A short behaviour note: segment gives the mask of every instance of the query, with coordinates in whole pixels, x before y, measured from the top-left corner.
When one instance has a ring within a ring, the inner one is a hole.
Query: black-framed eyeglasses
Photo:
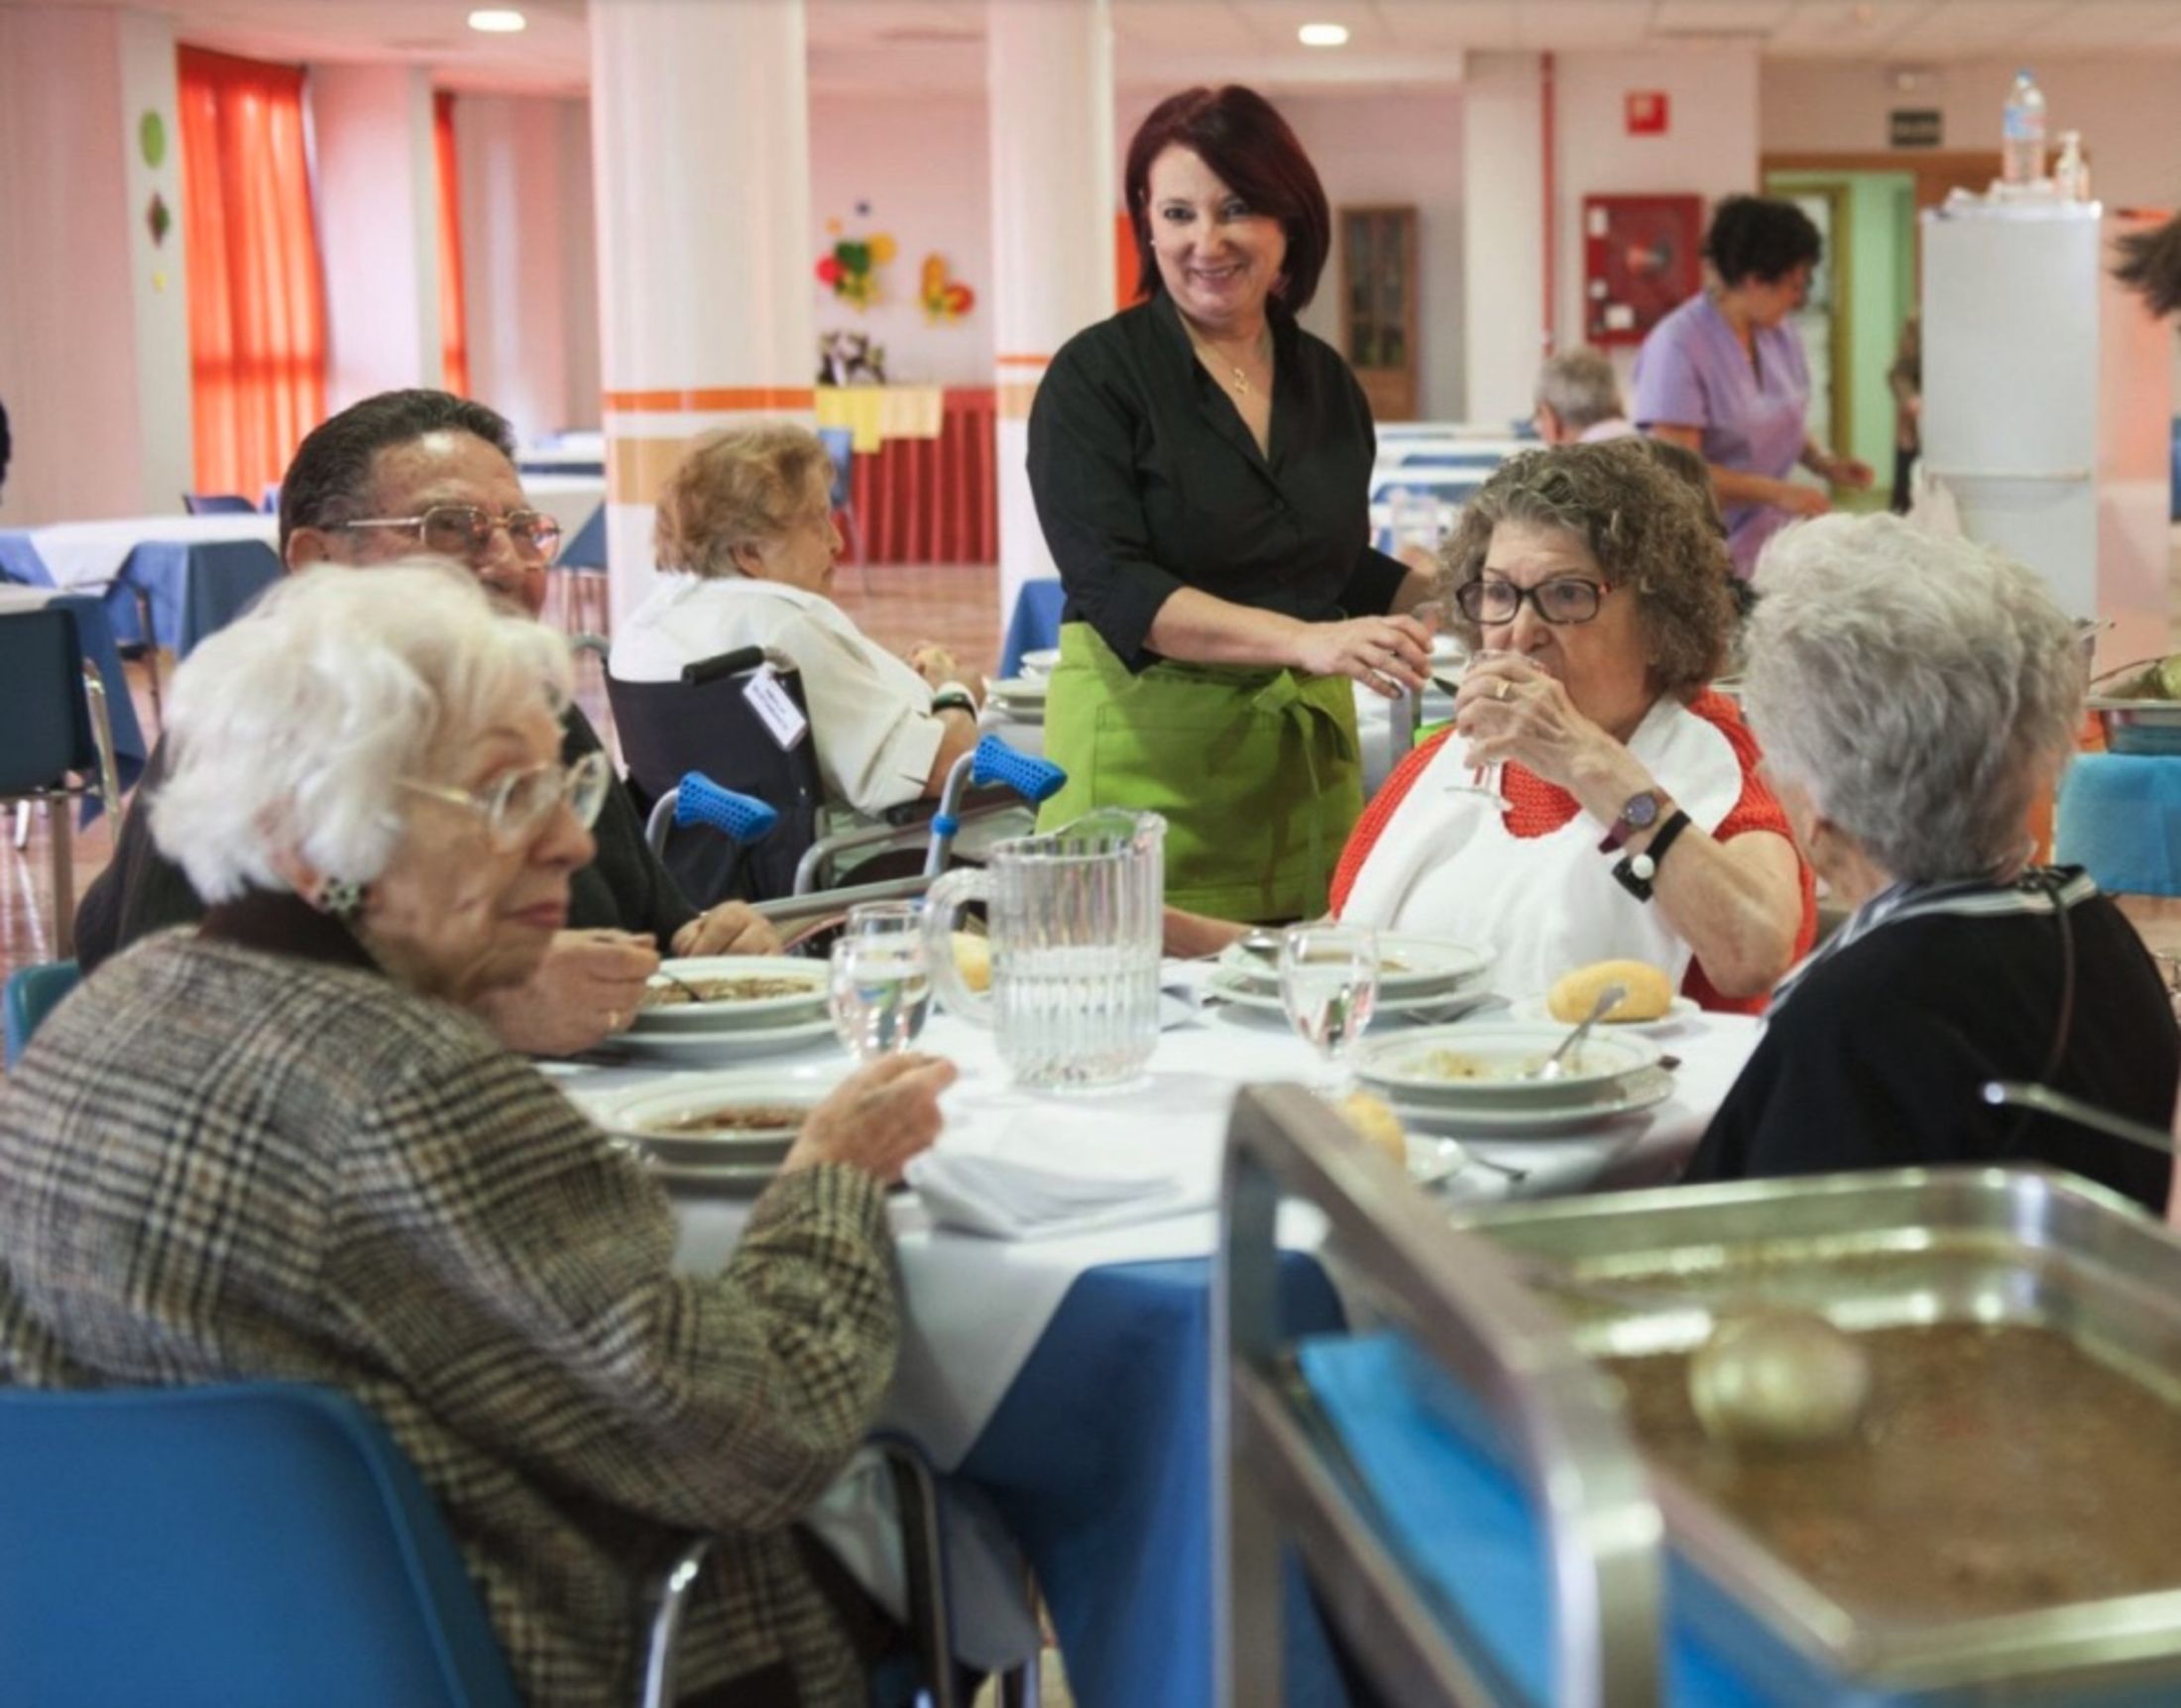
[[[1497,626],[1513,623],[1527,599],[1544,622],[1556,626],[1579,625],[1595,619],[1611,584],[1573,576],[1552,578],[1527,589],[1509,581],[1482,579],[1465,583],[1455,591],[1454,599],[1463,616],[1473,623]]]
[[[434,506],[414,516],[362,518],[336,524],[341,531],[382,528],[411,531],[423,548],[435,554],[472,562],[484,556],[490,549],[495,531],[505,526],[517,551],[527,557],[549,560],[560,544],[563,529],[552,516],[524,508],[498,514],[480,506],[451,504]]]
[[[506,772],[478,790],[408,778],[397,779],[402,787],[481,815],[493,845],[505,852],[520,847],[555,806],[564,802],[586,830],[596,822],[613,776],[606,754],[596,750],[565,766],[556,761]]]

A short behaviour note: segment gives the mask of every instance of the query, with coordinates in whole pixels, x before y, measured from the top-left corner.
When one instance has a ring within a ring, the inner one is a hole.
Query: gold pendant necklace
[[[1248,397],[1255,389],[1244,368],[1193,335],[1191,341],[1195,350],[1216,376],[1219,367],[1224,366],[1232,377],[1227,383],[1238,396]],[[1261,355],[1269,346],[1269,328],[1259,336],[1258,350]]]

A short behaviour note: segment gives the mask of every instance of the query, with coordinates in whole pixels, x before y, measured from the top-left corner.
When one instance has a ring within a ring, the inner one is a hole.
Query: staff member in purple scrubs
[[[1800,208],[1785,200],[1731,195],[1717,206],[1703,249],[1717,279],[1711,287],[1676,307],[1648,334],[1636,362],[1633,417],[1644,431],[1700,453],[1708,464],[1729,530],[1729,547],[1737,577],[1748,580],[1765,540],[1793,517],[1821,514],[1831,507],[1827,492],[1788,479],[1798,464],[1835,486],[1869,488],[1874,478],[1870,466],[1823,449],[1808,433],[1809,373],[1799,336],[1785,318],[1802,303],[1821,249],[1820,233]]]

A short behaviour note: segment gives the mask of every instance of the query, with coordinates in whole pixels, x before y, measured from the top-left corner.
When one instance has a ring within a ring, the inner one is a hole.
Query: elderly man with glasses
[[[280,537],[284,561],[290,570],[327,562],[365,568],[426,551],[464,563],[496,601],[534,618],[541,608],[559,524],[528,506],[513,461],[514,439],[506,419],[480,404],[431,390],[382,393],[330,417],[303,440],[283,482]],[[530,981],[481,998],[478,1009],[509,1046],[533,1054],[572,1054],[628,1025],[661,954],[775,953],[779,940],[748,907],[732,901],[701,913],[689,903],[646,846],[634,807],[618,781],[610,781],[594,829],[597,854],[572,880],[568,923]],[[77,920],[78,953],[86,970],[144,934],[200,918],[205,908],[183,872],[154,847],[144,812],[134,804],[122,826],[115,860],[86,892]],[[602,744],[580,710],[571,704],[563,717],[563,762],[603,766]],[[148,796],[166,772],[164,746],[147,771]],[[334,659],[297,661],[303,667],[340,668]]]

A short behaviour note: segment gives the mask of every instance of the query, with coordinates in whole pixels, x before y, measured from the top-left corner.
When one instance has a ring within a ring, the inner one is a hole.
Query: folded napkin
[[[911,1160],[905,1176],[938,1224],[996,1238],[1014,1240],[1055,1237],[1167,1216],[1203,1206],[1208,1199],[1191,1197],[1173,1176],[1164,1174],[1082,1173],[983,1152],[933,1149]]]

